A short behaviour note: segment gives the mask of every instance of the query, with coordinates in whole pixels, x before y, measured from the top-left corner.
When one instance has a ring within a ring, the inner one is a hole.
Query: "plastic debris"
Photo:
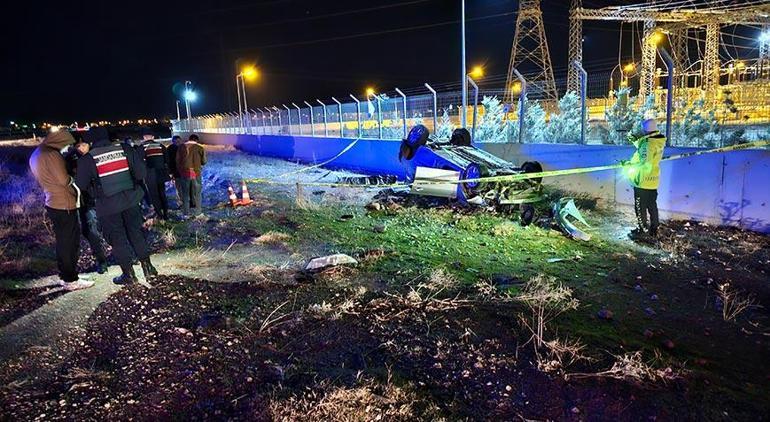
[[[333,255],[325,256],[312,259],[307,265],[305,269],[308,270],[317,270],[328,267],[332,266],[347,265],[354,265],[358,263],[358,261],[348,255],[344,254],[335,254]]]
[[[571,217],[585,226],[590,229],[590,225],[586,221],[575,204],[573,198],[565,197],[557,201],[553,207],[553,213],[557,224],[570,238],[579,240],[588,241],[591,239],[591,235],[578,228],[574,223],[567,218]]]

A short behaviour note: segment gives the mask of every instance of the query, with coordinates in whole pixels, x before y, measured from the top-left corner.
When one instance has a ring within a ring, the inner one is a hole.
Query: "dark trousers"
[[[190,208],[196,208],[196,214],[202,214],[202,179],[200,175],[195,178],[188,178],[182,177],[179,179],[181,190],[180,194],[181,198],[183,214],[188,215],[190,214]]]
[[[106,253],[102,241],[102,237],[99,231],[97,218],[95,209],[81,206],[78,210],[81,232],[88,242],[92,252],[97,262],[102,263],[106,262]]]
[[[76,210],[59,210],[46,207],[47,214],[52,223],[55,236],[55,247],[57,263],[60,278],[65,282],[73,282],[78,280],[77,264],[79,255],[80,235],[80,228],[78,222],[78,214]]]
[[[132,266],[133,257],[142,260],[149,258],[149,250],[142,229],[142,216],[140,207],[136,205],[128,209],[118,213],[100,217],[101,223],[105,237],[112,248],[113,255],[124,272],[128,271]]]
[[[659,218],[657,204],[657,190],[653,189],[644,189],[634,187],[634,206],[638,224],[640,231],[646,231],[651,235],[656,235],[659,224]],[[649,215],[649,224],[648,221],[648,213]]]
[[[168,218],[168,202],[165,187],[165,177],[156,170],[154,169],[148,169],[146,184],[148,190],[150,201],[151,202],[156,214],[160,217],[164,219]]]

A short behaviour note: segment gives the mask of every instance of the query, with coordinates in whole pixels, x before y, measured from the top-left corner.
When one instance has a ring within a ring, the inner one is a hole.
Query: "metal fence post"
[[[277,112],[278,124],[278,134],[280,135],[282,132],[282,120],[281,116],[280,109],[275,106],[273,106],[273,109]]]
[[[475,131],[477,119],[477,114],[478,100],[479,90],[478,86],[469,74],[467,80],[474,88],[474,97],[473,112],[472,123],[471,138],[472,142],[475,142]]]
[[[271,135],[274,135],[275,134],[274,130],[273,115],[273,110],[268,107],[265,108],[268,110],[270,123],[270,131]]]
[[[377,106],[378,112],[378,129],[379,139],[382,140],[383,138],[383,130],[382,109],[382,105],[381,98],[379,95],[375,95],[378,107]]]
[[[395,90],[398,94],[402,96],[403,112],[403,116],[402,120],[403,122],[403,130],[404,138],[408,137],[407,136],[407,97],[399,88],[395,88]]]
[[[304,105],[305,104],[309,107],[310,111],[310,118],[311,132],[311,136],[315,137],[314,122],[314,116],[313,107],[308,101],[304,101]]]
[[[664,48],[658,48],[663,58],[667,68],[668,73],[667,84],[667,93],[666,116],[666,146],[670,145],[671,141],[672,125],[673,101],[673,82],[675,69],[674,60]]]
[[[338,107],[338,113],[340,129],[340,138],[344,138],[343,126],[342,103],[338,101],[335,97],[331,97],[334,102],[337,103]]]
[[[587,110],[586,106],[587,86],[587,73],[581,64],[577,59],[573,64],[573,65],[578,71],[580,75],[580,83],[581,117],[581,136],[580,143],[585,145],[586,141],[586,117]]]
[[[438,125],[437,108],[437,94],[435,90],[427,83],[424,83],[425,87],[432,93],[433,99],[433,128],[434,134],[437,130]]]
[[[298,119],[299,135],[302,136],[303,134],[302,127],[301,114],[301,110],[299,106],[294,103],[291,104],[298,110]]]
[[[526,106],[527,84],[526,80],[516,68],[512,69],[519,80],[521,84],[521,91],[519,97],[520,112],[519,115],[519,143],[523,143],[525,127]]]
[[[324,132],[324,137],[328,137],[327,115],[326,105],[322,102],[320,100],[316,99],[317,102],[321,105],[322,105],[323,111]]]
[[[357,114],[357,124],[358,138],[362,138],[363,137],[361,121],[361,115],[360,102],[353,94],[349,94],[352,99],[356,102],[357,106],[356,112]]]
[[[284,104],[281,105],[287,110],[288,128],[288,134],[291,135],[292,135],[291,119],[290,113],[290,109]]]

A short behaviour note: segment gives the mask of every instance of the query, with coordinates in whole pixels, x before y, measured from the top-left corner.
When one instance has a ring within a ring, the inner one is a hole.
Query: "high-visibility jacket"
[[[630,165],[627,170],[627,175],[633,185],[638,188],[651,190],[658,189],[660,180],[660,162],[662,158],[666,142],[665,136],[658,131],[643,136],[632,142],[637,149],[629,162]]]
[[[130,190],[135,187],[135,182],[130,170],[128,158],[125,151],[121,145],[108,145],[95,148],[90,151],[96,166],[100,195],[108,197],[124,191]]]

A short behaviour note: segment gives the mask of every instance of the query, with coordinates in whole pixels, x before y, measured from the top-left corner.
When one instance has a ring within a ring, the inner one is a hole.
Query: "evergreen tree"
[[[490,97],[484,96],[481,103],[484,111],[480,117],[477,117],[477,123],[474,142],[499,143],[506,142],[507,139],[506,134],[507,130],[504,121],[505,114],[503,106],[499,99],[495,96]]]
[[[444,108],[441,116],[438,120],[437,127],[431,137],[433,140],[448,141],[451,137],[451,135],[455,128],[452,122],[447,108]]]
[[[545,137],[545,142],[570,143],[574,142],[576,143],[580,141],[581,129],[581,111],[580,100],[578,96],[575,92],[571,91],[565,94],[558,102],[559,113],[552,115],[548,127],[547,133]]]

